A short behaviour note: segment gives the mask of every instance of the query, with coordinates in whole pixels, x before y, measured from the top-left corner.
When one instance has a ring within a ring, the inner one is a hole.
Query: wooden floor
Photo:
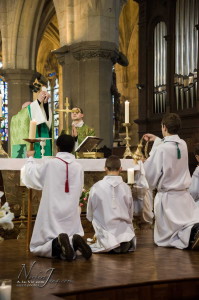
[[[19,240],[6,240],[0,243],[0,278],[11,278],[13,282],[12,287],[12,299],[17,300],[59,299],[80,300],[84,299],[89,300],[103,300],[107,299],[114,300],[123,300],[130,299],[143,300],[194,299],[199,299],[199,252],[158,247],[153,244],[152,230],[139,230],[137,233],[137,248],[136,252],[122,255],[100,254],[93,255],[91,259],[87,261],[81,257],[72,262],[61,261],[56,259],[51,259],[35,257],[25,250],[25,241]],[[45,282],[47,277],[49,277],[48,283],[43,287],[32,287],[28,285],[43,285],[42,278]]]

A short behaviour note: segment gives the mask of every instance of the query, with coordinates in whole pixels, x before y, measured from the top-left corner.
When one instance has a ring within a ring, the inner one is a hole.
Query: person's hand
[[[148,133],[143,135],[143,139],[146,141],[155,141],[156,137],[155,135]]]
[[[37,99],[42,103],[47,103],[49,98],[50,98],[50,94],[49,93],[45,91],[41,91],[39,94]]]
[[[77,137],[78,134],[77,131],[76,127],[73,125],[72,128],[72,135],[73,137]]]
[[[26,155],[28,156],[26,157],[34,157],[34,155],[35,151],[27,151]]]

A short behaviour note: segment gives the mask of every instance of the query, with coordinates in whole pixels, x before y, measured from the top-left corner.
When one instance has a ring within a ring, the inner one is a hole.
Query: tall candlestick
[[[125,102],[125,123],[129,123],[129,102],[127,99]]]
[[[0,117],[2,117],[2,95],[0,91]]]
[[[128,184],[134,184],[134,168],[131,168],[127,169],[127,176]]]
[[[37,122],[35,120],[31,120],[30,122],[29,133],[29,139],[35,139],[36,135],[36,130]]]

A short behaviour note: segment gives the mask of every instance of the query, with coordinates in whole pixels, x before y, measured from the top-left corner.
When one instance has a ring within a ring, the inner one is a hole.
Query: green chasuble
[[[76,128],[78,135],[78,145],[80,145],[83,140],[88,136],[95,136],[95,134],[94,129],[89,127],[85,124],[84,123],[82,127],[76,127]]]
[[[29,134],[29,128],[30,118],[29,113],[27,108],[25,108],[12,117],[10,125],[10,133],[11,153],[11,157],[14,158],[21,158],[26,156],[26,150],[29,150],[30,146],[30,144],[29,143],[24,141],[24,139],[28,138]]]
[[[29,136],[29,130],[31,115],[30,108],[30,104],[29,106],[21,110],[19,113],[12,117],[10,127],[11,152],[11,157],[14,158],[21,158],[26,156],[26,150],[28,151],[30,148],[30,143],[24,141],[24,139],[28,138]],[[49,129],[45,122],[41,124],[37,125],[36,133],[36,137],[47,137],[47,138],[51,137]],[[45,151],[44,155],[47,156],[51,156],[52,154],[52,145],[51,140],[47,140],[46,142],[46,146],[44,147]],[[36,158],[41,158],[41,147],[39,143],[39,142],[34,144],[35,155],[33,156]]]
[[[76,128],[78,135],[78,145],[80,145],[83,140],[88,136],[95,136],[95,132],[93,128],[91,128],[84,123],[82,126],[83,127],[76,127]],[[66,130],[63,129],[61,133],[62,134],[66,134]],[[69,127],[70,131],[71,133],[72,131],[72,126]]]

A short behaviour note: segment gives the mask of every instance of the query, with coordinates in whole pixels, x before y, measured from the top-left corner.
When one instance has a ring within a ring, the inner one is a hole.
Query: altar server
[[[82,237],[84,234],[81,222],[78,208],[79,204],[79,199],[82,192],[83,184],[83,171],[81,165],[76,162],[75,157],[71,153],[74,147],[74,139],[72,136],[63,134],[58,138],[56,143],[58,150],[58,152],[55,158],[44,160],[43,164],[37,164],[31,156],[27,161],[25,167],[25,171],[22,180],[27,187],[42,190],[42,196],[34,227],[32,238],[30,244],[30,251],[36,255],[50,257],[57,257],[71,261],[76,257],[75,251],[79,250],[85,258],[89,259],[92,253],[90,248],[85,242]]]
[[[94,184],[90,191],[87,209],[87,219],[92,222],[95,232],[96,242],[90,246],[93,252],[107,252],[111,251],[117,253],[124,253],[135,250],[136,246],[136,240],[132,222],[133,216],[133,201],[130,188],[123,180],[119,174],[121,170],[121,164],[120,159],[116,156],[111,156],[106,160],[105,167],[107,175],[101,180]]]
[[[191,179],[188,167],[188,155],[187,146],[184,140],[180,139],[177,133],[181,127],[181,122],[180,118],[177,114],[171,113],[164,116],[161,123],[162,133],[164,138],[162,140],[151,134],[145,134],[144,139],[151,141],[155,141],[149,158],[145,161],[144,165],[146,173],[146,177],[148,181],[149,185],[152,189],[157,188],[157,193],[155,198],[154,209],[155,217],[154,240],[158,246],[173,247],[183,249],[188,247],[192,249],[199,249],[199,208],[188,191],[190,185]]]
[[[192,176],[191,183],[191,185],[189,189],[190,193],[198,205],[199,205],[199,165],[198,165],[195,170]],[[199,163],[199,142],[197,145],[196,143],[195,152],[195,157],[198,163]]]

